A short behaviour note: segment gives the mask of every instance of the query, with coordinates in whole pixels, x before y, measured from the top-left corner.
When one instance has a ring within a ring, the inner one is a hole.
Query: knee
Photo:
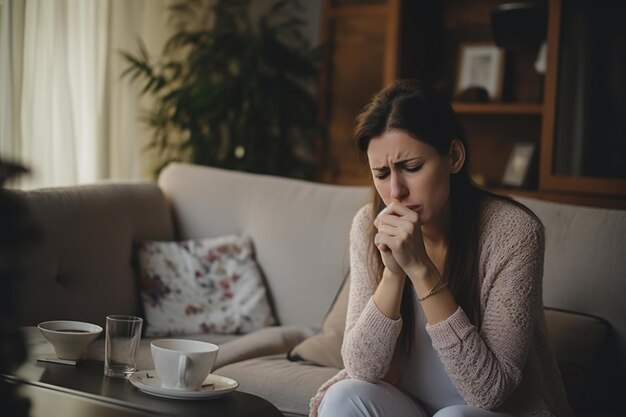
[[[364,410],[362,406],[364,398],[368,397],[368,385],[374,385],[364,381],[355,379],[347,379],[338,382],[332,385],[325,394],[320,405],[319,413],[319,417],[330,416],[341,416],[352,417],[361,416],[365,417]]]
[[[467,407],[460,405],[451,405],[450,407],[446,407],[441,409],[442,410],[437,411],[433,417],[468,417],[467,411]]]
[[[464,405],[456,405],[443,408],[433,415],[433,417],[492,417],[491,412],[478,408],[470,406]],[[494,415],[493,417],[499,417]]]

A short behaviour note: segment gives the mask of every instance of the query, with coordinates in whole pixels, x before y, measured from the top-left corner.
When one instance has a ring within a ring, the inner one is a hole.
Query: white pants
[[[417,401],[388,383],[382,381],[376,384],[356,379],[347,379],[338,382],[331,386],[324,396],[320,405],[318,417],[429,417],[425,410],[421,407]],[[432,417],[512,417],[507,414],[465,405],[453,405],[440,410]]]

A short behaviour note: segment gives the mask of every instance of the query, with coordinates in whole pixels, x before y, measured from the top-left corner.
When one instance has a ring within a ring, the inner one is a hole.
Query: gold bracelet
[[[437,284],[438,286],[440,280],[438,280],[433,288],[432,288],[425,294],[421,297],[418,297],[418,301],[420,301],[420,302],[425,300],[431,296],[438,293],[439,292],[448,285],[448,282],[444,282],[441,286],[437,287]]]
[[[439,276],[435,283],[421,298],[418,295],[418,301],[421,301],[431,295],[432,295],[432,293],[437,287],[442,279],[442,275],[439,275]]]

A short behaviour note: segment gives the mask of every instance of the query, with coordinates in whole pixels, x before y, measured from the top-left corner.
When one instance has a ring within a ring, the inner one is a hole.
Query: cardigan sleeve
[[[535,315],[542,312],[541,290],[543,269],[544,243],[543,226],[537,222],[523,228],[515,228],[515,238],[503,243],[494,232],[492,237],[494,250],[490,254],[484,268],[486,275],[483,281],[481,291],[482,321],[480,331],[474,327],[461,307],[446,320],[426,327],[434,347],[438,352],[449,376],[466,402],[471,405],[487,409],[497,408],[520,383],[531,342]]]
[[[311,398],[309,406],[309,417],[318,417],[319,409],[322,400],[328,389],[337,382],[348,378],[346,370],[342,369],[330,379],[323,384],[318,390],[314,397]]]
[[[342,355],[345,368],[350,377],[371,382],[376,382],[385,376],[389,368],[395,348],[396,341],[402,326],[402,319],[395,320],[385,316],[378,308],[372,298],[378,284],[376,277],[370,275],[368,268],[369,235],[372,225],[372,217],[369,205],[361,208],[354,218],[350,234],[350,253],[351,277],[349,298],[345,332],[342,348]]]

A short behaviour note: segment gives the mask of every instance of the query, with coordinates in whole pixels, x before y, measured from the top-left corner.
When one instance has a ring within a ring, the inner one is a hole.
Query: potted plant
[[[167,42],[162,55],[158,60],[153,60],[140,40],[138,53],[121,52],[129,65],[123,74],[143,83],[142,93],[153,96],[155,104],[144,119],[154,132],[149,147],[156,149],[159,157],[159,170],[172,160],[186,160],[194,163],[245,171],[309,179],[314,176],[314,145],[322,131],[318,123],[317,106],[312,86],[318,74],[316,52],[302,34],[303,21],[293,13],[301,9],[297,0],[277,0],[260,16],[253,18],[250,12],[250,0],[188,0],[171,6],[175,32]]]

